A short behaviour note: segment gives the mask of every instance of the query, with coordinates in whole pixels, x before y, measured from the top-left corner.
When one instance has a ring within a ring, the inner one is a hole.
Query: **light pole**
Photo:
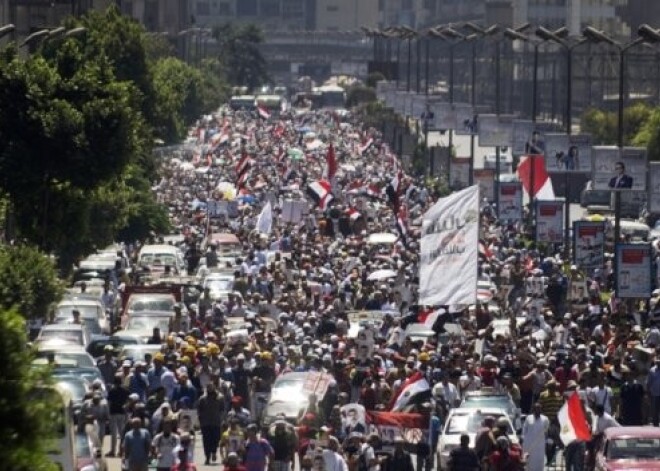
[[[624,115],[626,79],[625,74],[625,59],[626,53],[634,47],[645,42],[650,43],[656,43],[660,42],[660,33],[648,25],[644,24],[638,28],[638,37],[627,43],[620,43],[604,33],[592,27],[585,28],[583,32],[584,37],[588,40],[597,43],[605,43],[613,46],[617,48],[619,53],[618,100],[618,115],[617,138],[617,144],[620,150],[624,147],[624,130],[623,125]],[[615,229],[614,233],[615,249],[620,240],[621,198],[621,193],[615,190]],[[615,269],[614,274],[616,287],[617,275],[616,256],[615,258]]]
[[[572,74],[573,52],[579,46],[587,42],[587,38],[577,38],[576,41],[571,43],[557,35],[553,32],[543,27],[538,27],[535,34],[541,39],[555,43],[564,49],[566,53],[566,93],[565,116],[565,126],[567,135],[572,135]],[[565,199],[564,222],[564,247],[566,259],[570,252],[570,196],[569,173],[567,168],[564,172],[564,185],[565,189],[564,194]]]

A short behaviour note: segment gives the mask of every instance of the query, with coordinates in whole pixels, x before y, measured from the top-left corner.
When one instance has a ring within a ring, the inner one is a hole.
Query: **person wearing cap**
[[[152,393],[162,385],[161,378],[164,372],[164,361],[165,359],[162,353],[159,352],[154,355],[153,360],[152,366],[148,369],[147,373],[147,377],[149,388],[149,393]]]
[[[265,471],[267,463],[273,458],[274,451],[267,439],[259,436],[258,426],[255,424],[249,424],[246,429],[246,439],[244,443],[243,454],[243,462],[248,471]]]
[[[290,428],[288,423],[283,418],[279,418],[273,423],[268,432],[267,439],[273,449],[273,453],[271,462],[270,471],[290,471],[292,463],[295,461],[295,454],[298,444],[296,435]]]
[[[252,419],[250,412],[247,408],[242,407],[243,402],[243,398],[235,394],[231,399],[231,407],[227,414],[227,420],[231,421],[233,419],[237,420],[238,424],[242,427],[246,427]]]
[[[129,374],[127,382],[129,391],[132,393],[138,394],[141,402],[145,402],[149,385],[146,373],[144,371],[145,363],[141,361],[136,361],[134,365],[133,371]]]

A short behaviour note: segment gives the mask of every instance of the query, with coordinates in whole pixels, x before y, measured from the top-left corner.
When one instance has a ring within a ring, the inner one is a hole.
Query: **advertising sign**
[[[468,158],[452,158],[450,164],[450,178],[449,182],[452,189],[456,190],[464,188],[469,185],[470,159]]]
[[[474,183],[479,185],[479,187],[481,198],[487,198],[489,202],[493,202],[495,199],[495,187],[494,183],[495,175],[495,171],[492,169],[473,169],[474,179]]]
[[[649,194],[648,199],[650,212],[660,212],[660,162],[651,162],[649,166]]]
[[[454,103],[453,105],[455,122],[453,129],[457,135],[466,135],[477,134],[477,116],[472,105],[464,103]]]
[[[592,221],[575,221],[573,224],[573,246],[574,264],[581,268],[589,271],[603,266],[604,262],[605,236],[605,223]]]
[[[513,118],[509,116],[487,114],[485,115],[480,115],[478,119],[478,125],[479,145],[482,147],[507,147],[511,145],[513,140]]]
[[[646,175],[647,171],[646,150],[642,148],[625,148],[621,150],[615,146],[597,146],[592,148],[592,180],[595,190],[634,191],[646,191]]]
[[[564,217],[563,213],[564,209],[564,201],[542,201],[540,200],[536,202],[536,239],[538,242],[555,243],[562,243],[564,233],[563,229]]]
[[[617,244],[616,249],[617,282],[616,291],[616,298],[649,298],[652,290],[651,285],[652,250],[650,244]]]
[[[544,143],[547,168],[548,172],[592,172],[591,143],[591,136],[587,134],[575,135],[568,136],[567,134],[552,133],[544,135]]]
[[[455,112],[452,105],[447,102],[437,102],[433,104],[433,111],[435,115],[435,124],[438,130],[451,130],[455,128],[456,122]]]
[[[501,182],[499,186],[500,194],[499,200],[500,204],[499,218],[508,221],[521,220],[523,217],[523,195],[522,184],[519,182]]]

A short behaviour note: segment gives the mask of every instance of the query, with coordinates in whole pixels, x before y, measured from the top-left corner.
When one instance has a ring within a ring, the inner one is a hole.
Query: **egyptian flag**
[[[381,199],[381,190],[374,184],[370,184],[366,186],[365,192],[366,196],[377,199]]]
[[[326,179],[331,182],[335,176],[337,172],[337,164],[334,146],[330,143],[326,156]]]
[[[359,154],[362,155],[370,148],[374,141],[372,137],[369,137],[368,139],[361,144],[358,148]]]
[[[330,203],[334,198],[331,185],[327,180],[319,180],[308,184],[306,192],[309,197],[316,203],[318,207],[325,211],[328,207]]]
[[[260,105],[257,105],[258,116],[265,120],[269,119],[271,115],[269,111],[264,106],[259,104]]]
[[[578,393],[574,392],[564,404],[558,412],[557,417],[560,427],[560,438],[565,446],[577,440],[584,442],[591,440],[592,436],[582,404]]]
[[[417,371],[407,379],[402,385],[397,395],[394,395],[390,404],[390,412],[399,412],[409,405],[422,403],[429,399],[431,395],[431,388],[427,380],[420,371]]]
[[[250,168],[251,168],[252,162],[246,152],[243,152],[239,161],[236,167],[236,172],[237,186],[240,187],[246,183],[247,179],[247,175]]]
[[[555,196],[552,182],[546,168],[545,157],[542,155],[528,155],[522,157],[517,168],[518,177],[522,183],[524,190],[531,199],[536,198],[540,200],[554,200]],[[532,174],[533,176],[533,189],[532,186]]]
[[[399,170],[394,176],[389,183],[386,188],[386,193],[390,204],[395,212],[398,212],[399,207],[400,203],[400,193],[402,176],[402,172]]]
[[[362,217],[361,213],[354,208],[348,208],[346,211],[346,215],[347,215],[351,222],[353,222]]]
[[[347,185],[346,184],[345,190],[347,194],[356,195],[357,195],[361,192],[363,188],[363,184],[362,180],[357,179],[359,180],[354,180]]]

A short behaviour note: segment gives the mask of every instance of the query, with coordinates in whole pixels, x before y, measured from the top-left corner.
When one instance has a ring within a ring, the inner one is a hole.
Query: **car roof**
[[[501,408],[471,408],[460,407],[452,409],[450,414],[461,415],[470,415],[478,413],[485,416],[490,415],[504,416],[510,420],[507,411]]]
[[[605,430],[605,435],[607,439],[630,438],[660,438],[660,428],[649,426],[631,426],[629,427],[611,427]]]
[[[74,331],[78,330],[83,331],[83,325],[79,324],[73,324],[67,323],[69,324],[48,324],[43,326],[41,330],[50,331]]]
[[[57,305],[57,307],[64,306],[70,306],[74,307],[79,306],[102,306],[101,301],[97,300],[86,297],[70,297],[60,301]]]
[[[83,353],[87,354],[86,349],[82,345],[74,344],[58,345],[40,344],[38,350],[39,352],[46,351],[53,351],[56,353]]]

